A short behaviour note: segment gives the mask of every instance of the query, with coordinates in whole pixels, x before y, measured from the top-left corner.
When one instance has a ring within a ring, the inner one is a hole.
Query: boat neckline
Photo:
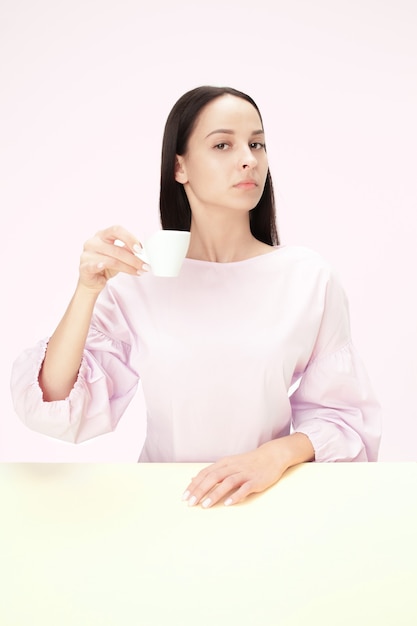
[[[185,257],[184,263],[189,264],[203,264],[213,266],[235,266],[252,262],[256,261],[260,259],[267,258],[282,250],[286,246],[282,245],[276,246],[271,246],[271,251],[261,254],[256,255],[248,258],[236,261],[228,261],[224,262],[205,260],[196,259]]]

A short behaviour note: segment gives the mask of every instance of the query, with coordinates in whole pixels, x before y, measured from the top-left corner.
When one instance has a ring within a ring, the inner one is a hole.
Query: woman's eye
[[[264,143],[256,142],[252,142],[250,145],[251,149],[258,150],[264,149],[265,148],[265,144]]]
[[[220,143],[215,146],[216,149],[223,151],[227,149],[228,149],[229,145],[230,144],[224,143]]]

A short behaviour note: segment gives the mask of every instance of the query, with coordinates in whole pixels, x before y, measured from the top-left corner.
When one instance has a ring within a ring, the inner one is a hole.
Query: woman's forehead
[[[252,133],[262,129],[262,125],[259,114],[255,107],[249,102],[241,98],[227,94],[217,98],[204,107],[200,113],[193,131],[197,134],[209,134],[216,130],[220,130],[224,129],[233,131],[246,130]]]

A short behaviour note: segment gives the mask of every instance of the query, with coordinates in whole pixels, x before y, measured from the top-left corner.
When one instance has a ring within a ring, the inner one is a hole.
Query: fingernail
[[[233,503],[232,498],[229,497],[229,498],[225,500],[224,505],[227,506],[231,505]]]
[[[191,506],[193,506],[196,502],[197,500],[196,496],[192,496],[188,501],[188,505]]]
[[[140,253],[142,250],[142,246],[138,244],[134,244],[133,247],[133,251],[137,253]]]
[[[183,502],[184,501],[188,499],[190,495],[190,494],[189,490],[187,490],[183,493],[182,498]]]
[[[149,271],[151,269],[149,265],[147,264],[143,264],[142,266],[142,270],[145,271]]]
[[[211,498],[206,498],[202,503],[202,507],[207,508],[211,505]]]

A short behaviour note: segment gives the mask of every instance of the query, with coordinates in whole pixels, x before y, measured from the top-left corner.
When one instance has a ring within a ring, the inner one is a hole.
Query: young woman
[[[380,410],[350,336],[348,306],[343,289],[330,266],[316,252],[300,247],[278,245],[272,183],[268,166],[263,125],[259,109],[249,96],[231,88],[199,87],[182,96],[172,110],[166,123],[162,154],[160,210],[163,229],[191,230],[190,248],[178,278],[155,277],[135,254],[142,247],[138,238],[118,225],[102,230],[85,243],[80,264],[78,284],[65,315],[52,336],[25,352],[14,364],[12,390],[16,412],[30,428],[74,443],[114,430],[141,380],[147,409],[147,434],[140,462],[211,462],[187,487],[183,497],[191,505],[200,503],[206,508],[220,501],[231,505],[274,484],[290,466],[306,461],[376,461],[380,435]],[[301,383],[292,395],[288,391],[297,380]]]

